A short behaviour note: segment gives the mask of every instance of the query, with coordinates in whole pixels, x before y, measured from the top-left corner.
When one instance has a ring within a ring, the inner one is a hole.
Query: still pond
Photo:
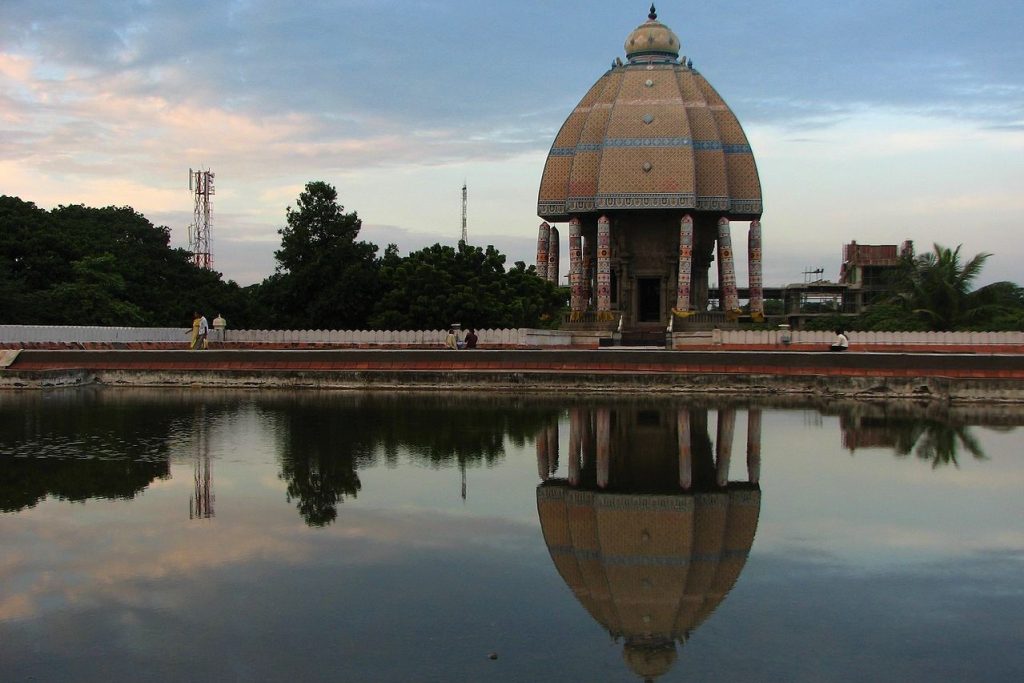
[[[1024,408],[708,400],[655,397],[246,391],[94,389],[0,393],[0,681],[1020,681],[1024,670]]]

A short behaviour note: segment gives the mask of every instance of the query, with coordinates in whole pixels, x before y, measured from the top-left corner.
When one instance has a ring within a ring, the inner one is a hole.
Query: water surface
[[[94,389],[0,394],[0,681],[280,681],[563,681],[676,680],[829,681],[1019,680],[1024,672],[1024,460],[1020,409],[946,409],[904,405],[786,404],[643,398],[217,391]]]

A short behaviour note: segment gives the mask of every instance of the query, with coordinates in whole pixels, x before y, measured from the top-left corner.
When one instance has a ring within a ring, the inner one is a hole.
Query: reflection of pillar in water
[[[596,415],[597,477],[597,485],[601,488],[606,488],[609,481],[610,453],[610,412],[607,407],[597,408]]]
[[[582,433],[584,429],[584,416],[581,408],[577,407],[572,407],[570,413],[569,450],[567,468],[568,466],[568,480],[571,485],[575,486],[579,484],[580,480],[580,454],[582,439]]]
[[[583,467],[586,468],[590,458],[593,459],[595,452],[594,417],[593,410],[589,408],[584,408],[582,415],[582,437],[581,442]]]
[[[690,416],[688,408],[681,408],[678,413],[677,422],[679,485],[684,490],[689,490],[692,485],[692,462]]]
[[[721,487],[728,485],[729,468],[732,450],[735,424],[736,419],[735,408],[722,408],[718,412],[716,447],[716,484]]]
[[[748,481],[754,484],[759,483],[761,459],[761,410],[751,408],[748,412],[747,451],[747,459]]]
[[[546,436],[547,440],[548,462],[548,476],[554,475],[557,472],[559,464],[559,427],[557,421],[553,424],[548,426]]]
[[[541,480],[545,482],[548,478],[549,468],[547,432],[547,427],[538,433],[536,439],[536,447],[538,474]]]

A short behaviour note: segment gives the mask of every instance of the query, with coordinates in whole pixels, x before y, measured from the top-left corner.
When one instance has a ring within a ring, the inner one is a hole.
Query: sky
[[[456,244],[461,234],[461,186],[467,183],[469,242],[494,245],[513,261],[534,262],[537,229],[536,200],[545,158],[559,127],[590,87],[623,52],[626,35],[647,18],[648,4],[634,1],[336,0],[289,2],[274,0],[0,0],[0,191],[47,208],[70,204],[132,206],[155,224],[170,227],[173,246],[187,246],[194,199],[187,186],[190,167],[216,173],[211,242],[215,269],[244,286],[272,274],[285,212],[309,181],[324,180],[337,188],[340,202],[364,221],[360,238],[408,252],[435,243]],[[1013,238],[1024,207],[1024,4],[1017,0],[853,0],[843,3],[720,0],[702,3],[657,3],[658,18],[678,34],[683,51],[737,114],[752,145],[762,182],[765,284],[803,282],[804,271],[823,267],[826,279],[837,279],[844,243],[895,244],[911,238],[919,251],[961,245],[963,254],[992,253],[978,284],[1001,280],[1023,281],[1024,242]],[[745,255],[747,224],[735,224],[733,246]]]

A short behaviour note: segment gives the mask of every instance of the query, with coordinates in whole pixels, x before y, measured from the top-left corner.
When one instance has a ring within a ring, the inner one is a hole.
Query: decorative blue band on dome
[[[693,193],[606,193],[595,196],[573,196],[564,201],[560,200],[546,200],[538,202],[538,216],[560,216],[570,213],[584,213],[603,210],[626,209],[630,210],[645,209],[694,209],[700,211],[728,212],[733,215],[760,215],[762,211],[762,201],[757,198],[732,199],[722,196],[697,196]]]
[[[644,148],[651,147],[688,147],[694,144],[693,138],[685,137],[674,137],[672,138],[609,138],[604,140],[604,147],[611,147]]]
[[[697,140],[687,137],[664,137],[662,138],[609,138],[600,143],[582,143],[574,147],[553,147],[549,153],[549,157],[571,157],[578,153],[593,152],[599,152],[604,148],[681,148],[690,147],[699,151],[722,151],[726,154],[752,154],[752,148],[747,144],[725,144],[716,140]]]

